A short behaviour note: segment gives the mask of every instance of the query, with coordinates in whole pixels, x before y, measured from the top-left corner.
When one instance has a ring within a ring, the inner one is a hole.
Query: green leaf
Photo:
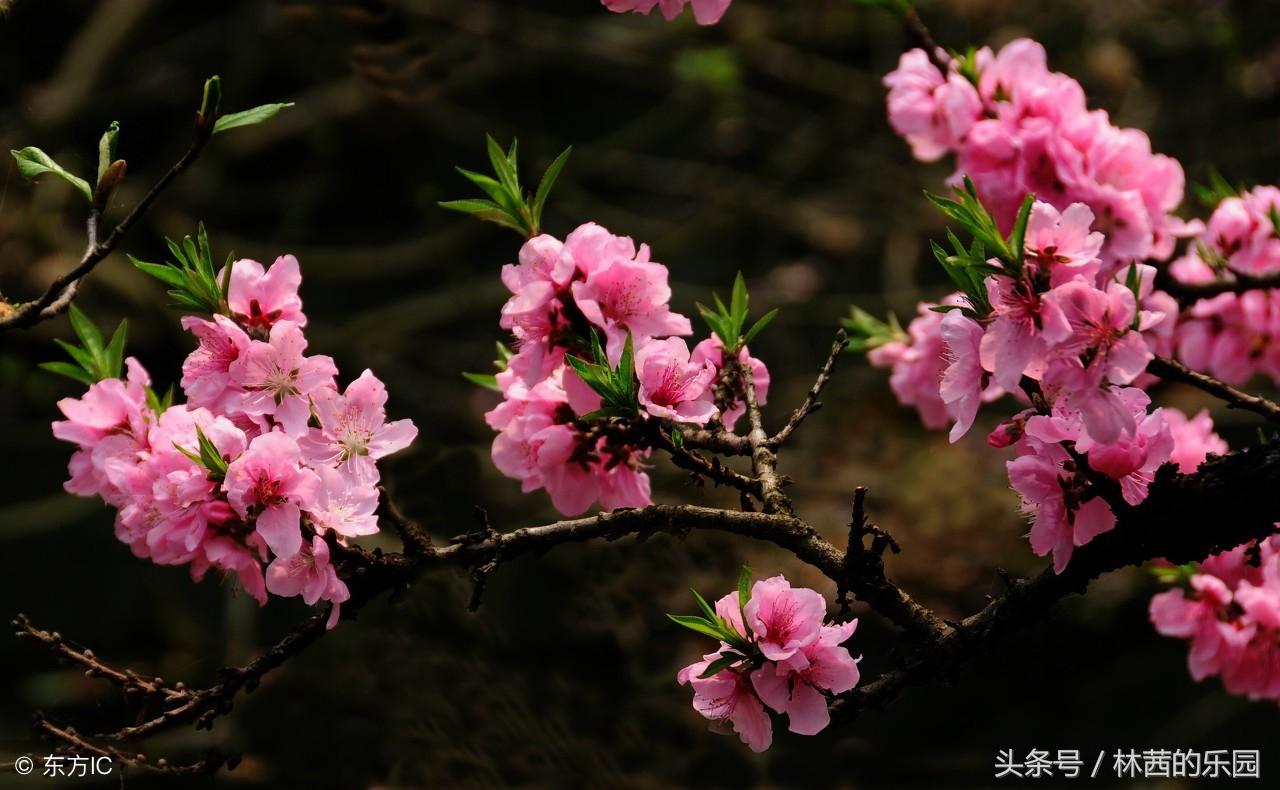
[[[55,162],[50,156],[40,149],[35,147],[27,147],[20,150],[11,150],[11,154],[15,157],[20,174],[30,180],[46,173],[52,173],[72,184],[88,201],[92,202],[93,192],[88,182],[66,170]]]
[[[779,312],[778,307],[768,312],[755,322],[743,337],[743,345],[747,345],[765,328],[772,322]]]
[[[563,151],[547,168],[537,188],[532,206],[532,212],[537,229],[540,229],[542,213],[551,190],[568,160],[573,150],[571,145]]]
[[[145,262],[138,259],[131,255],[126,255],[136,268],[170,286],[179,289],[187,284],[187,278],[180,269],[170,265]]]
[[[97,181],[101,180],[106,171],[116,159],[117,141],[120,127],[118,121],[112,121],[100,139],[98,150],[99,154],[97,176]]]
[[[228,466],[228,462],[224,459],[216,446],[204,433],[198,424],[196,430],[201,462],[212,474],[220,479],[225,477]]]
[[[505,210],[514,216],[518,208],[517,204],[518,196],[512,196],[506,187],[491,177],[456,166],[457,171],[477,186]]]
[[[462,376],[472,383],[487,389],[500,392],[501,388],[496,381],[496,376],[492,374],[483,374],[463,372]]]
[[[273,118],[282,110],[294,106],[292,102],[286,103],[274,103],[261,105],[248,110],[223,115],[218,118],[213,128],[213,135],[233,129],[262,123]]]
[[[1208,186],[1193,182],[1190,187],[1197,200],[1207,208],[1214,209],[1224,200],[1230,197],[1235,197],[1246,190],[1244,185],[1232,186],[1217,168],[1211,166],[1208,173],[1209,179]]]
[[[117,327],[104,351],[103,357],[104,371],[104,378],[120,378],[123,367],[123,356],[127,333],[127,319],[122,319]]]
[[[96,359],[100,358],[104,349],[101,333],[74,303],[69,306],[69,317],[73,329],[83,344],[85,349]]]
[[[682,431],[678,428],[673,428],[671,432],[672,444],[678,449],[682,449],[684,446],[684,439]]]
[[[441,208],[471,215],[485,221],[489,221],[514,230],[524,235],[527,231],[521,222],[498,204],[492,201],[475,199],[463,199],[465,200],[444,201],[437,203]]]
[[[46,371],[67,377],[87,385],[92,386],[97,380],[94,376],[79,366],[63,361],[40,362],[38,367]]]
[[[731,294],[730,313],[736,327],[740,328],[745,322],[749,299],[744,277],[740,270],[735,277]],[[737,344],[738,338],[734,337],[732,343]]]
[[[176,449],[196,464],[203,467],[203,462],[199,454],[184,447],[174,440],[172,443],[175,448]]]
[[[97,358],[95,357],[85,349],[58,338],[54,338],[54,342],[58,345],[83,369],[88,373],[93,376],[95,381],[99,380]]]
[[[1036,198],[1033,194],[1027,194],[1024,199],[1017,216],[1014,228],[1009,240],[1009,247],[1015,262],[1015,272],[1021,270],[1025,254],[1025,235],[1030,213]]]
[[[712,638],[720,641],[722,637],[720,630],[711,622],[701,617],[695,616],[678,615],[668,614],[668,618],[674,622],[698,633]]]
[[[518,177],[511,161],[491,135],[486,134],[486,146],[491,165],[498,180],[511,194],[518,197],[521,193]],[[514,154],[514,140],[512,150]]]
[[[627,402],[617,405],[628,406],[634,406],[636,401],[638,388],[635,371],[633,341],[630,331],[628,331],[620,357],[618,367],[615,372],[619,388],[619,395]]]
[[[708,620],[714,623],[718,622],[719,618],[712,607],[708,603],[696,590],[691,588],[691,591],[699,607]]]
[[[744,611],[750,596],[750,583],[751,575],[749,566],[744,564],[738,580],[738,594],[740,609]]]
[[[707,668],[698,677],[701,679],[712,677],[717,674],[746,659],[746,657],[737,653],[727,653],[709,664]]]

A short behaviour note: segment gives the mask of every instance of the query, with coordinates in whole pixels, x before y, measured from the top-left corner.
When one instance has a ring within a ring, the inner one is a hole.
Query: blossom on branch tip
[[[677,622],[701,634],[719,639],[721,649],[680,670],[677,680],[694,688],[693,708],[712,721],[728,721],[752,751],[763,751],[772,744],[772,727],[768,710],[788,716],[790,732],[814,736],[829,724],[828,696],[850,691],[859,682],[858,662],[842,644],[852,636],[858,621],[825,625],[826,603],[820,594],[808,588],[793,588],[782,575],[759,581],[748,588],[749,578],[745,567],[737,591],[719,598],[712,610],[701,597],[697,597],[706,617],[671,617]]]

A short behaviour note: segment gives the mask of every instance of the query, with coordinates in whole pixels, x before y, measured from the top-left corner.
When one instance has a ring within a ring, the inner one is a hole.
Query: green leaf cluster
[[[718,294],[713,292],[714,310],[700,303],[696,305],[700,314],[710,329],[722,342],[728,355],[734,355],[744,346],[748,344],[766,327],[772,322],[779,312],[776,308],[764,314],[747,329],[746,324],[749,311],[749,296],[742,273],[738,272],[734,280],[730,301],[727,307]]]
[[[869,351],[894,341],[909,342],[909,336],[901,326],[895,314],[889,313],[885,322],[856,306],[850,306],[850,316],[840,321],[849,334],[846,350],[857,353]]]
[[[123,355],[127,332],[127,320],[122,320],[113,333],[109,341],[105,342],[99,330],[73,303],[69,308],[69,316],[72,327],[79,341],[79,345],[58,339],[54,340],[71,358],[73,362],[55,361],[40,363],[39,368],[90,385],[105,379],[120,378],[123,367]]]
[[[228,253],[220,279],[215,267],[205,225],[200,222],[196,238],[186,237],[179,243],[166,238],[166,243],[173,260],[163,263],[151,263],[129,256],[134,266],[170,287],[168,294],[174,301],[174,307],[199,314],[231,314],[227,299],[234,254]]]
[[[1224,199],[1238,196],[1247,190],[1247,186],[1242,183],[1232,186],[1216,167],[1210,166],[1208,174],[1208,184],[1193,183],[1189,186],[1197,201],[1209,209],[1215,209]]]
[[[469,215],[510,228],[527,237],[537,236],[540,231],[543,210],[550,192],[572,151],[571,147],[564,150],[551,164],[544,173],[535,192],[530,194],[523,189],[518,176],[517,141],[513,141],[506,153],[490,135],[486,135],[487,151],[493,172],[492,176],[457,167],[457,171],[486,193],[487,199],[468,199],[439,202],[440,207]]]
[[[193,451],[183,447],[176,442],[173,443],[174,447],[194,462],[205,468],[211,480],[220,481],[224,479],[229,465],[212,441],[205,434],[197,424],[196,428],[198,451]]]
[[[569,363],[588,386],[602,397],[601,408],[583,416],[583,420],[606,418],[627,419],[638,415],[638,385],[635,372],[633,342],[632,336],[628,332],[617,368],[610,365],[597,332],[592,332],[592,352],[594,363],[571,355],[566,357]]]
[[[1167,584],[1189,584],[1190,577],[1200,572],[1197,563],[1187,563],[1182,565],[1170,566],[1151,566],[1150,570],[1152,574],[1159,582]]]
[[[707,636],[729,645],[731,649],[709,665],[699,677],[704,678],[710,677],[734,665],[744,661],[751,661],[756,652],[754,646],[725,619],[717,615],[713,607],[695,590],[691,591],[703,615],[666,615],[674,622],[697,633]],[[744,609],[750,594],[750,569],[745,565],[740,575],[738,585],[738,599],[740,611]]]
[[[948,276],[969,303],[970,307],[940,306],[934,309],[941,312],[953,309],[963,309],[973,317],[985,317],[991,310],[984,281],[990,275],[1017,277],[1022,276],[1026,228],[1035,195],[1027,195],[1019,209],[1012,233],[1007,238],[1001,233],[993,217],[980,200],[973,182],[966,175],[962,188],[955,190],[953,199],[926,192],[926,196],[950,219],[959,224],[973,239],[967,248],[949,228],[946,234],[951,251],[936,242],[931,243],[933,254]]]

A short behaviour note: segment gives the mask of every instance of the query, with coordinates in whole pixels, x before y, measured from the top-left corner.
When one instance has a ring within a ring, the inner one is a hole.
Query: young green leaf
[[[266,104],[247,110],[220,116],[214,124],[213,131],[214,135],[233,129],[262,123],[275,117],[282,110],[294,106],[293,102]]]
[[[177,306],[195,313],[212,314],[230,314],[230,309],[227,300],[233,256],[228,256],[220,278],[215,266],[206,227],[199,223],[196,238],[186,237],[180,243],[169,239],[165,240],[173,260],[162,264],[150,263],[128,256],[136,268],[170,286],[168,293]]]
[[[461,375],[467,380],[474,384],[487,389],[500,392],[501,388],[497,383],[495,374],[483,374],[464,372]]]
[[[40,149],[35,147],[27,147],[20,150],[11,150],[11,154],[15,157],[20,174],[30,180],[46,173],[51,173],[65,180],[74,186],[91,203],[93,199],[93,191],[87,181],[71,173],[56,163],[50,156]]]
[[[101,334],[97,328],[76,305],[71,304],[68,313],[71,324],[74,331],[83,344],[86,350],[96,359],[100,358],[104,348]]]
[[[62,361],[40,362],[38,367],[48,372],[67,377],[91,387],[98,380],[81,366]]]
[[[99,154],[97,176],[97,181],[100,183],[107,170],[116,159],[117,142],[120,128],[118,121],[112,121],[100,139],[98,150]]]
[[[743,565],[738,582],[738,595],[740,610],[744,611],[750,596],[750,583],[751,575],[749,566]]]
[[[699,607],[708,620],[714,623],[718,623],[719,619],[713,608],[708,603],[696,590],[691,588],[691,591]]]
[[[442,201],[437,204],[441,207],[449,210],[472,215],[479,219],[510,228],[524,235],[528,231],[519,219],[494,201],[475,199],[465,199],[452,201]]]
[[[123,370],[123,356],[127,333],[127,319],[122,319],[104,350],[102,359],[104,378],[119,378]]]
[[[742,661],[746,660],[746,656],[733,652],[724,654],[709,664],[707,668],[698,676],[702,680],[713,676],[725,670]]]
[[[551,190],[558,178],[560,173],[567,162],[573,150],[571,146],[563,151],[547,168],[537,188],[532,206],[532,212],[536,227],[540,228],[542,213]]]
[[[768,312],[754,323],[750,329],[743,335],[743,345],[747,345],[765,328],[772,322],[779,312],[779,308],[774,308]]]
[[[674,622],[698,633],[712,638],[718,640],[722,639],[722,634],[719,628],[712,622],[701,617],[695,616],[679,615],[667,614],[668,618]]]

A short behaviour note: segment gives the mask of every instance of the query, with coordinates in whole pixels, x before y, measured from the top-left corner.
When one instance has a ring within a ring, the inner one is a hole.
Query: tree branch
[[[1177,381],[1194,386],[1224,401],[1232,408],[1237,408],[1253,412],[1262,416],[1271,422],[1280,423],[1280,405],[1267,399],[1241,391],[1211,376],[1192,370],[1179,362],[1157,356],[1148,364],[1147,372],[1169,381]]]
[[[1034,579],[1013,581],[1008,592],[959,624],[953,631],[925,647],[903,667],[844,695],[833,706],[833,718],[846,721],[865,708],[882,708],[910,686],[923,684],[954,672],[1012,632],[1039,620],[1047,609],[1067,595],[1083,593],[1092,580],[1108,572],[1162,558],[1174,563],[1195,562],[1215,553],[1275,534],[1280,512],[1280,445],[1274,443],[1206,461],[1195,475],[1179,475],[1171,464],[1160,468],[1146,501],[1119,514],[1116,527],[1077,550],[1061,575],[1048,568]]]

